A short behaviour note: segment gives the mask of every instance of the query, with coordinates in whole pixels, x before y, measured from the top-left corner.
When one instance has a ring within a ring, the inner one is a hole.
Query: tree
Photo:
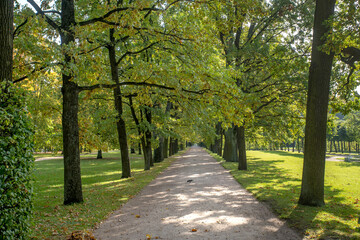
[[[335,4],[336,0],[317,0],[316,3],[313,33],[311,64],[309,72],[308,94],[306,114],[305,140],[304,159],[301,193],[299,200],[299,204],[314,206],[320,206],[324,205],[324,183],[325,165],[327,117],[331,71],[334,53],[328,53],[321,51],[320,47],[324,45],[326,41],[325,36],[331,30],[331,26],[327,22],[334,13]]]

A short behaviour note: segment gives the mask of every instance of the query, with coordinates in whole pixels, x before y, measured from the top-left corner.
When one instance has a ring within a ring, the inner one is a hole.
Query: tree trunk
[[[297,145],[298,153],[302,152],[300,150],[300,140],[298,136],[297,141]]]
[[[337,150],[337,146],[335,141],[333,141],[334,148],[336,153],[339,152]]]
[[[302,137],[301,140],[302,151],[304,152],[304,137]]]
[[[348,141],[348,143],[349,155],[351,152],[351,141]]]
[[[237,147],[236,134],[236,130],[234,126],[230,128],[225,132],[224,157],[223,155],[223,157],[226,161],[231,162],[237,162],[238,160]]]
[[[169,147],[169,138],[167,137],[164,138],[163,149],[163,154],[164,158],[168,158],[169,154],[168,155]]]
[[[174,154],[178,153],[179,149],[179,146],[178,139],[174,139],[173,144],[173,154]]]
[[[220,145],[218,155],[221,156],[222,156],[223,150],[223,135],[224,131],[221,127],[220,138]]]
[[[146,145],[146,151],[149,158],[151,168],[153,165],[154,167],[154,162],[152,154],[152,143],[151,145],[152,134],[150,129],[146,129],[145,133]],[[145,115],[146,121],[147,121],[150,126],[152,122],[152,115],[151,110],[150,110],[147,108],[145,108]]]
[[[142,153],[141,143],[138,143],[138,152],[140,156]]]
[[[133,154],[135,154],[135,148],[133,147],[130,148],[130,153]]]
[[[292,152],[296,151],[295,150],[295,140],[293,143]]]
[[[241,127],[236,127],[237,133],[237,145],[239,153],[239,157],[238,170],[247,170],[247,164],[246,151],[245,132],[245,127],[243,126],[239,126]]]
[[[97,157],[97,159],[102,159],[103,158],[102,155],[102,150],[100,150],[102,149],[98,150]]]
[[[344,145],[343,141],[340,141],[341,148],[341,152],[344,153]]]
[[[127,139],[126,125],[123,116],[123,105],[120,86],[116,86],[113,91],[115,104],[115,108],[117,112],[117,121],[116,123],[121,154],[122,170],[122,178],[126,178],[131,177],[131,171]],[[111,69],[111,73],[112,81],[119,85],[119,78],[118,67],[116,59],[115,41],[114,34],[115,29],[109,29],[110,44],[106,47],[108,48],[110,65]]]
[[[169,156],[172,156],[174,153],[174,140],[171,136],[170,138],[169,143],[169,149],[168,153],[169,151]]]
[[[333,54],[328,55],[318,49],[325,43],[324,37],[331,28],[325,22],[334,14],[335,0],[317,0],[316,4],[313,37],[311,64],[309,73],[308,94],[306,117],[305,138],[305,147],[303,173],[301,190],[301,194],[299,200],[299,204],[314,206],[320,206],[324,205],[324,175],[325,171],[326,143],[327,116],[331,70],[332,68]]]
[[[141,143],[143,151],[144,159],[144,170],[150,170],[150,157],[148,151],[148,149],[146,145],[146,138],[147,137],[143,136],[141,138]]]
[[[218,122],[216,125],[216,135],[215,140],[213,146],[212,152],[216,153],[217,154],[218,154],[220,150],[219,149],[221,144],[220,140],[221,142],[221,135],[220,137],[222,129],[221,126],[221,122]]]
[[[81,177],[80,162],[79,139],[78,112],[79,108],[78,97],[79,93],[78,86],[74,81],[73,73],[69,70],[65,69],[75,62],[70,53],[64,52],[64,69],[62,73],[62,78],[63,84],[62,88],[63,100],[62,128],[63,132],[63,143],[64,165],[64,204],[67,205],[69,204],[83,202]],[[71,44],[75,41],[75,35],[73,31],[75,25],[74,0],[62,0],[61,13],[61,26],[63,31],[61,33],[61,45],[64,46]]]
[[[0,27],[0,67],[0,83],[4,82],[8,82],[8,83],[12,82],[13,60],[13,18],[14,0],[1,0],[1,10],[0,8],[1,13],[0,18],[1,22]]]
[[[164,139],[165,138],[161,137],[159,139],[159,145],[154,151],[154,160],[155,164],[157,162],[162,162],[164,159]]]

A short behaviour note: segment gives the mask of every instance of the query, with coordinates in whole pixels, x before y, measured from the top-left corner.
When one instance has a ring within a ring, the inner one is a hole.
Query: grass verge
[[[64,239],[72,232],[78,230],[85,231],[93,228],[108,216],[113,211],[117,209],[135,195],[155,178],[176,159],[173,156],[160,163],[155,163],[155,167],[148,171],[144,171],[144,162],[142,156],[133,154],[130,156],[132,171],[132,178],[121,179],[121,167],[120,154],[113,152],[103,154],[103,159],[98,160],[89,158],[81,160],[82,179],[84,203],[67,206],[63,206],[63,161],[60,159],[41,161],[35,162],[34,203],[34,213],[31,239]]]
[[[360,239],[360,226],[358,223],[360,215],[360,162],[326,162],[325,191],[325,199],[326,205],[322,207],[313,207],[298,205],[297,202],[300,194],[303,159],[304,155],[284,152],[278,152],[248,151],[248,171],[241,171],[237,170],[237,163],[233,163],[225,162],[222,158],[215,154],[210,154],[221,162],[224,167],[229,170],[236,180],[249,191],[253,193],[256,198],[269,204],[276,214],[282,219],[286,219],[290,226],[299,230],[308,239]]]

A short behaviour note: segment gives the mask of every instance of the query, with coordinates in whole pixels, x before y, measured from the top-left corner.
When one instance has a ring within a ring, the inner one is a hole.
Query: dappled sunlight
[[[191,158],[198,157],[198,155],[189,154],[189,155],[182,156],[181,158],[187,159],[185,158]],[[178,157],[180,156],[176,157],[176,158],[180,158]]]
[[[109,239],[143,239],[147,233],[153,236],[159,236],[159,239],[255,239],[275,239],[283,231],[284,223],[275,218],[270,211],[257,201],[244,189],[240,188],[230,174],[200,148],[192,148],[162,174],[142,191],[140,195],[130,201],[119,211],[115,212],[106,224],[110,224],[106,233]],[[191,230],[196,229],[196,233]]]

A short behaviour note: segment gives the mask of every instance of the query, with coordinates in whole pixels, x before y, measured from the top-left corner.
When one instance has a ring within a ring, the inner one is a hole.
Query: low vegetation
[[[241,171],[237,170],[237,163],[225,162],[222,158],[215,154],[211,154],[220,161],[225,168],[230,170],[235,179],[248,190],[254,194],[256,198],[269,204],[275,213],[282,219],[286,219],[290,226],[297,229],[309,239],[360,239],[360,226],[358,222],[360,215],[360,185],[359,181],[360,171],[360,162],[342,162],[326,161],[325,190],[325,199],[326,205],[322,207],[313,207],[298,205],[297,202],[300,194],[303,158],[303,154],[297,154],[278,151],[271,152],[257,151],[248,151],[248,171]]]
[[[93,228],[113,211],[117,209],[140,191],[144,187],[149,183],[173,161],[173,156],[160,163],[156,163],[154,168],[148,171],[143,171],[144,167],[144,161],[142,156],[131,154],[132,178],[121,179],[121,167],[120,154],[113,152],[103,154],[103,159],[98,159],[93,155],[88,155],[81,160],[83,192],[84,192],[84,203],[67,206],[63,206],[63,161],[60,159],[41,161],[35,162],[34,203],[34,214],[31,239],[65,239],[71,232],[79,230],[86,231]]]

